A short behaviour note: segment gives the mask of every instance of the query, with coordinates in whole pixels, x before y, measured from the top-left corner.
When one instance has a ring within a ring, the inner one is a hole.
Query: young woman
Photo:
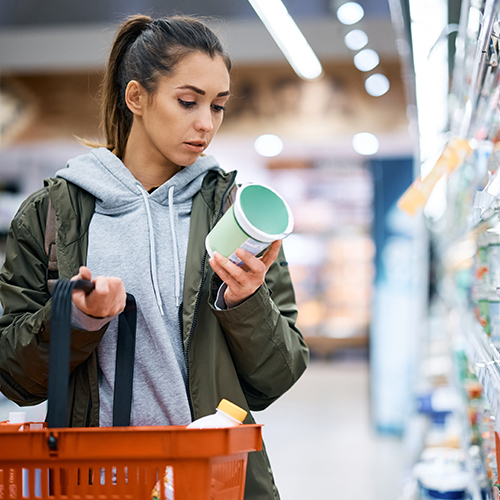
[[[126,290],[135,296],[138,309],[131,420],[131,425],[183,425],[212,412],[223,397],[250,411],[264,409],[293,385],[307,366],[309,352],[295,326],[297,311],[287,265],[279,242],[273,243],[260,259],[240,249],[237,254],[247,266],[239,268],[218,254],[208,261],[203,240],[221,216],[237,172],[224,173],[212,157],[203,155],[221,124],[230,89],[230,61],[215,35],[202,23],[186,16],[153,20],[145,16],[133,16],[122,25],[113,44],[103,86],[103,123],[107,144],[74,159],[25,202],[13,220],[7,243],[6,260],[0,274],[0,294],[5,313],[0,320],[0,391],[20,405],[36,404],[46,400],[51,303],[47,280],[54,277],[44,245],[49,200],[56,213],[58,276],[93,280],[96,288],[89,295],[77,290],[73,295],[69,426],[111,426],[118,315],[124,308]],[[249,455],[246,499],[279,498],[264,450]],[[249,412],[246,423],[255,422]]]

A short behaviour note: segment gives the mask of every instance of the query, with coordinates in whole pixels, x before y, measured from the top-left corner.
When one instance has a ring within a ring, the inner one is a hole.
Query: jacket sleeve
[[[0,391],[7,397],[21,406],[36,404],[46,400],[48,381],[48,359],[50,332],[51,299],[47,287],[47,256],[44,249],[44,239],[47,205],[47,195],[40,191],[25,202],[13,220],[7,237],[5,262],[0,272],[0,298],[3,308],[3,315],[0,319]],[[71,343],[71,370],[85,360],[97,346],[105,330],[95,332],[73,329]]]
[[[263,410],[284,393],[296,382],[306,368],[309,360],[309,351],[299,331],[295,325],[297,310],[293,288],[282,248],[278,257],[267,273],[265,283],[249,298],[234,308],[220,311],[213,306],[218,288],[222,281],[215,275],[212,284],[210,303],[213,311],[225,333],[237,372],[251,410]]]

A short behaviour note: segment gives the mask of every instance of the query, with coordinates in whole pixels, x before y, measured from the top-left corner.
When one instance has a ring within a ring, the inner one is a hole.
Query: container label
[[[257,241],[251,238],[246,239],[240,246],[243,249],[247,251],[253,255],[257,254],[266,248],[271,244],[269,243],[265,243]],[[228,257],[229,260],[240,267],[244,265],[244,262],[234,253]]]

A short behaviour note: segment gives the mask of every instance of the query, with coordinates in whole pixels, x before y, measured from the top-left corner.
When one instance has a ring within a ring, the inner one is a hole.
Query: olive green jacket
[[[212,413],[221,399],[225,398],[248,410],[263,410],[291,387],[305,370],[310,353],[295,325],[297,310],[287,265],[282,251],[267,273],[266,282],[247,300],[232,309],[220,311],[213,307],[216,292],[221,283],[210,267],[204,245],[205,236],[221,216],[223,205],[237,173],[210,172],[205,178],[200,192],[194,197],[193,202],[183,295],[182,330],[188,374],[189,401],[194,419]],[[47,269],[48,259],[43,246],[49,195],[56,212],[57,230],[57,252],[60,277],[71,277],[77,274],[80,266],[86,264],[89,226],[94,210],[95,200],[90,194],[60,178],[46,180],[45,187],[27,199],[14,218],[7,238],[5,263],[0,272],[0,298],[5,311],[0,323],[0,392],[21,406],[37,404],[47,399],[47,394],[51,301],[47,286],[48,273]],[[72,329],[70,367],[69,426],[97,426],[99,422],[99,400],[96,349],[105,331],[105,327],[95,332]],[[245,499],[266,500],[279,498],[265,450],[249,454]],[[245,423],[254,423],[250,412]]]

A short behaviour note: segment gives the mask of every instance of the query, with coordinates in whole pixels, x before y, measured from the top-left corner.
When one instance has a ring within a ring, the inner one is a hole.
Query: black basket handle
[[[49,357],[48,402],[47,425],[51,428],[67,427],[68,423],[68,400],[71,330],[71,315],[72,293],[74,289],[84,290],[88,295],[94,288],[94,283],[86,280],[71,281],[67,279],[59,279],[55,286],[52,299],[51,330]],[[131,294],[127,294],[126,307],[119,317],[119,327],[118,336],[113,411],[113,426],[126,426],[130,424],[134,358],[135,354],[136,324],[137,311],[135,299]]]

